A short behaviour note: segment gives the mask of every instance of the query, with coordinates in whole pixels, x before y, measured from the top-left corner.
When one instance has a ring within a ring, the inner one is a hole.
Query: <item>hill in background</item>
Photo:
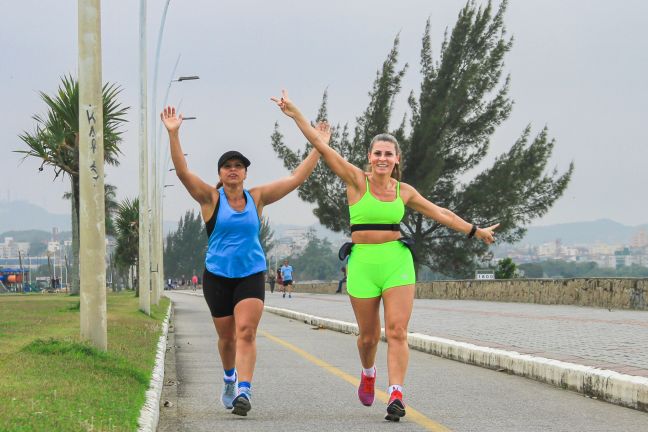
[[[633,226],[624,225],[609,219],[598,219],[600,220],[532,227],[528,228],[526,236],[518,243],[535,246],[560,239],[563,244],[568,245],[605,243],[610,244],[629,244],[633,236],[642,229],[648,232],[648,224]],[[70,214],[54,214],[37,205],[22,201],[0,202],[0,242],[5,237],[13,237],[18,241],[41,242],[44,235],[48,240],[53,227],[58,228],[61,233],[59,239],[65,239],[63,233],[71,230]],[[340,233],[333,232],[318,224],[311,225],[319,238],[327,238],[335,246],[345,241],[345,236]],[[307,226],[272,224],[272,228],[275,232],[275,239],[280,238],[286,230],[297,228],[311,228]],[[177,230],[177,221],[164,221],[165,236],[167,232]],[[37,234],[34,230],[44,231],[48,234]]]
[[[23,201],[0,202],[0,232],[12,231],[40,230],[50,232],[56,227],[60,231],[71,231],[71,219],[70,214],[54,214],[49,212],[40,206]]]
[[[608,244],[630,244],[632,237],[642,229],[648,232],[648,224],[636,226],[629,226],[618,223],[609,219],[601,219],[593,221],[560,224],[528,228],[526,236],[518,243],[523,244],[527,244],[535,246],[560,239],[562,244],[569,245],[605,243]]]

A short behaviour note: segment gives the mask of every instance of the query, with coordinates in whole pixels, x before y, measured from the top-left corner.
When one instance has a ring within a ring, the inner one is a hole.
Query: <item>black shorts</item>
[[[264,272],[257,273],[241,278],[228,278],[216,275],[205,269],[203,279],[203,294],[211,313],[212,317],[224,317],[233,315],[234,308],[239,301],[249,298],[259,298],[263,303],[265,296],[265,277]]]
[[[286,280],[282,282],[282,283],[284,287],[288,285],[293,285],[293,281],[291,280]]]

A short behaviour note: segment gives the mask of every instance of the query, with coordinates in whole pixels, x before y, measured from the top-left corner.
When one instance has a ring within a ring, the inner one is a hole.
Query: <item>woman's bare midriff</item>
[[[396,231],[370,231],[359,231],[352,233],[351,239],[353,243],[358,244],[377,244],[384,243],[397,240],[401,237],[401,233]]]

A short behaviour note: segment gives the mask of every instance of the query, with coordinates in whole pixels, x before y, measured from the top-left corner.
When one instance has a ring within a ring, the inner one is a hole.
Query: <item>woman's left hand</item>
[[[330,126],[327,121],[319,121],[314,127],[322,141],[327,144],[329,143],[331,137],[331,133]]]
[[[487,244],[491,244],[495,242],[494,231],[500,225],[499,223],[486,228],[478,228],[475,233],[475,237],[479,238]]]
[[[271,97],[271,100],[276,103],[278,107],[282,110],[282,112],[293,119],[299,114],[299,110],[293,102],[289,98],[286,90],[282,90],[282,94],[281,98]]]

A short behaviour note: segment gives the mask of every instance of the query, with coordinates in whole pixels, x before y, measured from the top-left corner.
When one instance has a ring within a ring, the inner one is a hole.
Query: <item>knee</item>
[[[237,328],[237,339],[238,339],[246,343],[251,343],[255,341],[256,335],[256,328],[251,325],[243,325]]]
[[[399,343],[407,343],[407,327],[399,324],[391,324],[385,328],[386,334],[386,338],[388,342]]]
[[[366,349],[375,347],[378,343],[380,339],[380,335],[379,333],[377,334],[360,334],[358,338],[358,343],[361,347]]]

